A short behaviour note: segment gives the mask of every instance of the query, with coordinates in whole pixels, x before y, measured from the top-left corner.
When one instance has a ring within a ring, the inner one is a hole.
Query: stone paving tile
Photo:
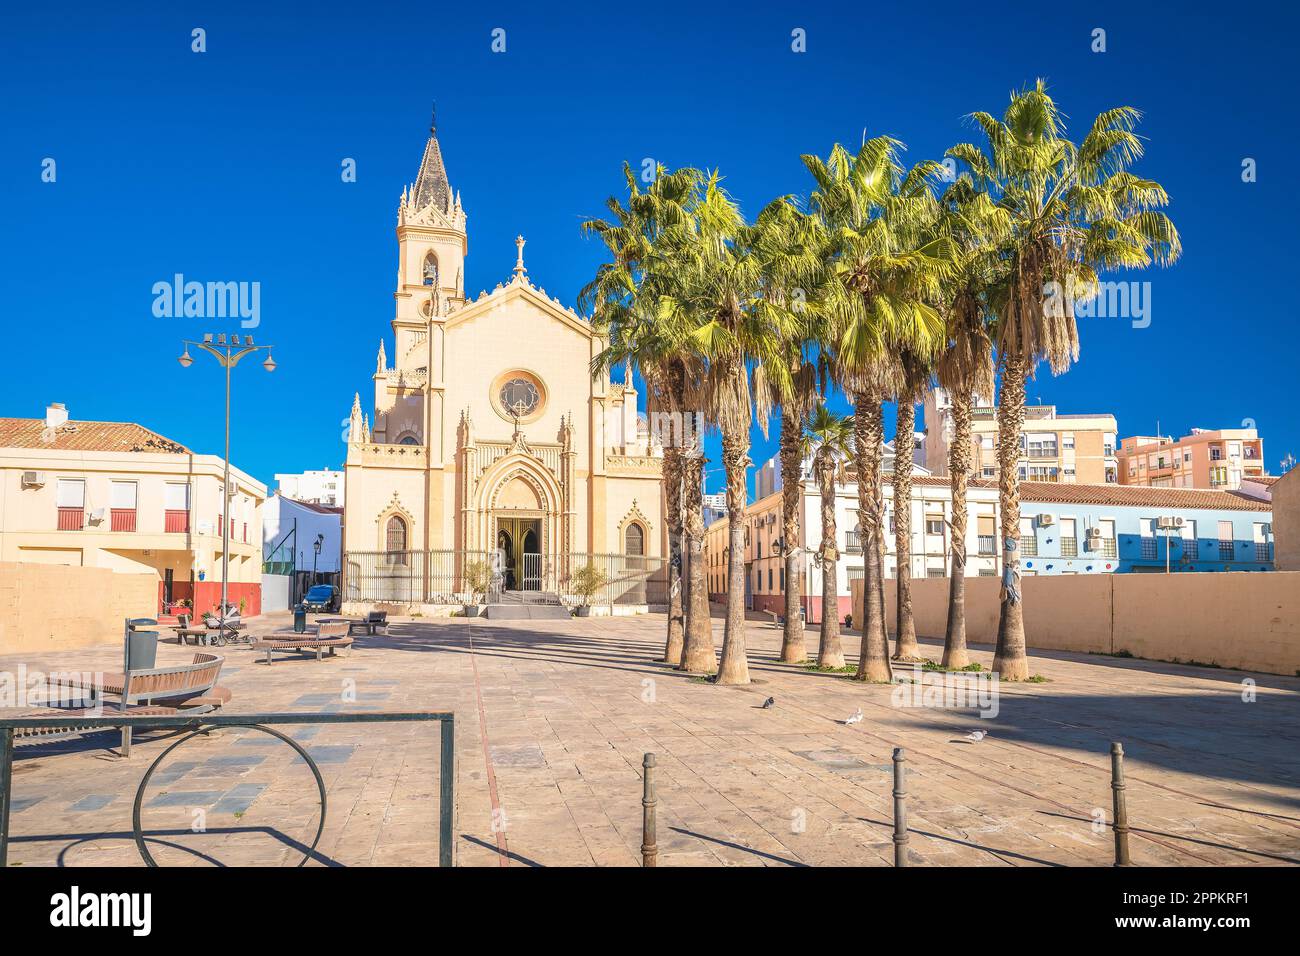
[[[1110,864],[1111,834],[1094,826],[1095,812],[1109,813],[1109,743],[1126,744],[1132,857],[1143,864],[1228,866],[1295,863],[1300,851],[1300,680],[1255,674],[1257,702],[1241,702],[1241,673],[1062,653],[1037,653],[1032,665],[1047,683],[1000,686],[999,715],[988,721],[969,710],[896,707],[889,686],[868,685],[776,662],[780,631],[752,621],[747,635],[754,686],[721,688],[678,674],[660,663],[664,617],[533,622],[439,619],[394,622],[388,636],[359,638],[352,658],[287,660],[267,669],[245,647],[226,648],[222,682],[234,691],[229,713],[282,712],[351,713],[444,708],[456,712],[456,857],[459,865],[637,865],[641,852],[641,755],[656,752],[660,866],[889,865],[892,861],[892,750],[905,747],[909,774],[910,855],[917,865],[1041,866]],[[188,741],[153,777],[146,798],[155,856],[168,865],[291,865],[300,859],[320,819],[315,783],[304,762],[280,741],[256,731],[229,729]],[[317,724],[279,728],[308,747],[328,786],[329,812],[313,865],[436,865],[439,728],[421,724]],[[174,738],[141,734],[128,761],[115,757],[115,734],[103,734],[64,744],[17,751],[10,860],[21,865],[140,865],[130,834],[130,802],[145,766]],[[108,647],[23,658],[0,657],[0,669],[111,669],[121,649]],[[192,814],[206,809],[207,830],[192,833]],[[269,614],[252,627],[268,631],[284,623]],[[841,721],[860,706],[867,719],[850,727]],[[963,739],[976,726],[990,733],[976,745]],[[975,647],[972,657],[987,667],[992,649]],[[159,664],[188,652],[164,645]],[[856,638],[846,634],[846,655],[856,657]]]

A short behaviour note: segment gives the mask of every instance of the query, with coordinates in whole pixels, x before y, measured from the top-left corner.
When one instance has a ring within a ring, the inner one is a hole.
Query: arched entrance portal
[[[502,555],[503,589],[510,591],[518,590],[533,591],[541,590],[542,566],[541,535],[542,518],[538,517],[514,517],[500,514],[496,516],[497,534],[497,547]]]

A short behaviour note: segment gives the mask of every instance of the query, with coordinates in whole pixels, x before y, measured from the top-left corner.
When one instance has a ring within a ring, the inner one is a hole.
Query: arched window
[[[386,551],[389,555],[389,563],[405,564],[407,547],[407,527],[405,522],[400,516],[392,515],[386,525]]]
[[[439,287],[439,272],[437,259],[432,252],[428,252],[424,261],[423,272],[423,284],[427,286]]]
[[[632,523],[625,529],[625,553],[630,556],[644,556],[645,552],[644,530],[638,523]]]
[[[399,439],[398,444],[409,446],[415,446],[419,444],[418,438],[414,435],[409,433],[404,435]]]

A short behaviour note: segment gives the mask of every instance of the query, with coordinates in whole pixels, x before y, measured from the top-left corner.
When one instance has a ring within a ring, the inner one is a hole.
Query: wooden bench
[[[221,707],[231,699],[231,691],[216,684],[225,658],[209,653],[196,653],[190,664],[134,670],[124,673],[101,673],[86,681],[79,674],[51,674],[48,686],[52,695],[65,700],[64,690],[79,691],[100,702],[96,707],[55,709],[23,715],[33,717],[69,717],[69,726],[53,730],[29,731],[22,743],[29,743],[79,733],[83,730],[75,724],[78,717],[111,715],[100,699],[109,696],[118,698],[117,711],[129,715],[160,716],[181,713],[204,713]],[[122,756],[130,756],[131,728],[122,728]]]
[[[354,640],[349,636],[350,624],[346,621],[323,623],[318,626],[315,635],[272,637],[253,642],[252,648],[256,651],[265,651],[267,665],[272,664],[272,653],[276,651],[307,653],[315,652],[317,660],[322,660],[326,650],[332,658],[338,649],[343,648],[349,653]]]
[[[327,623],[346,622],[349,626],[349,634],[359,629],[368,635],[373,635],[387,632],[387,611],[371,611],[363,618],[341,618],[321,619],[322,624]]]

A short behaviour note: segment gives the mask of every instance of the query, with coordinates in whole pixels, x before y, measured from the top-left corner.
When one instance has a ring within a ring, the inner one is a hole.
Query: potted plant
[[[485,597],[491,586],[493,575],[491,565],[486,561],[481,560],[471,562],[466,566],[464,574],[465,585],[469,592],[472,603],[464,605],[464,612],[466,617],[475,617],[482,614],[484,605],[479,596]]]
[[[570,587],[573,593],[581,597],[582,601],[576,612],[579,617],[590,617],[592,612],[590,601],[607,583],[607,578],[603,570],[588,563],[577,570],[571,578]]]

